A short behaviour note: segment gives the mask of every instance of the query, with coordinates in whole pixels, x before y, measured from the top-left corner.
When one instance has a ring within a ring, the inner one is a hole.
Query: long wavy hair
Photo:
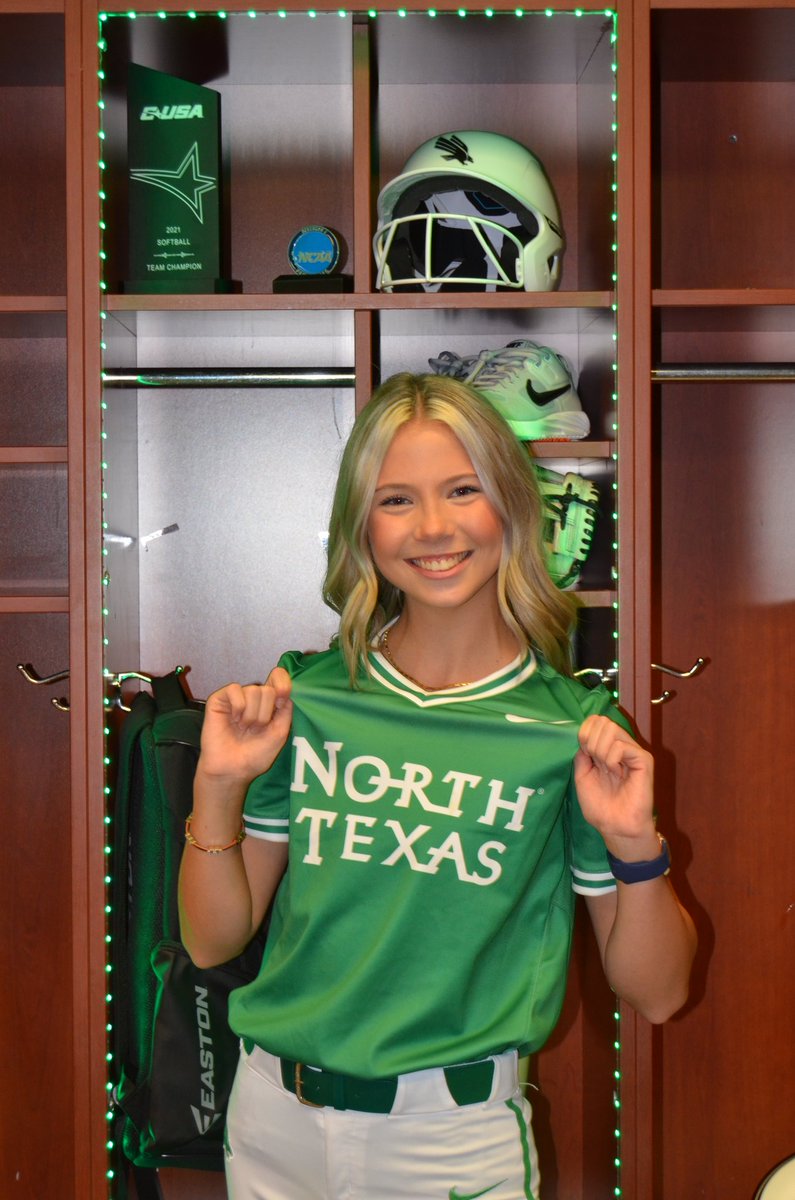
[[[438,375],[401,373],[385,380],[359,415],[343,453],[330,518],[327,571],[323,589],[324,600],[340,617],[338,642],[354,685],[361,666],[368,670],[367,650],[379,630],[402,611],[403,595],[375,568],[368,540],[368,521],[382,461],[397,431],[407,422],[420,418],[444,422],[458,438],[469,455],[485,493],[503,522],[503,549],[497,577],[499,612],[522,646],[533,646],[556,670],[571,673],[571,640],[578,606],[574,597],[556,588],[546,568],[542,537],[543,506],[530,456],[501,417],[480,394],[458,380]]]

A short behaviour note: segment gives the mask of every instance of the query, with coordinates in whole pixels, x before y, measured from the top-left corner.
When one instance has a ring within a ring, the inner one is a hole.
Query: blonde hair
[[[402,610],[402,594],[375,568],[368,540],[368,522],[374,493],[385,454],[399,428],[413,419],[439,420],[448,426],[466,449],[485,492],[503,522],[503,550],[497,578],[499,606],[503,619],[522,645],[534,647],[556,670],[571,672],[571,642],[577,605],[574,597],[557,589],[546,568],[542,538],[543,506],[530,456],[505,422],[481,395],[458,380],[443,376],[400,373],[383,382],[356,420],[343,454],[330,519],[327,571],[323,591],[324,600],[340,617],[338,639],[353,684],[362,663],[367,670],[367,651],[376,633]]]

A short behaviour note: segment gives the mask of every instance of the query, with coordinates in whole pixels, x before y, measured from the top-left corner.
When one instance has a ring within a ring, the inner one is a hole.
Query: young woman
[[[232,1200],[452,1200],[478,1196],[518,1200],[537,1197],[538,1174],[527,1103],[517,1084],[517,1059],[540,1048],[554,1026],[563,998],[576,891],[585,896],[610,986],[652,1021],[664,1021],[686,998],[694,931],[667,878],[668,850],[655,829],[651,756],[635,742],[604,689],[586,690],[568,672],[574,601],[554,587],[544,567],[541,505],[532,465],[507,425],[476,393],[449,377],[399,375],[384,383],[357,421],[343,457],[331,519],[325,599],[340,615],[339,638],[326,653],[287,653],[263,685],[229,685],[209,697],[180,886],[183,940],[199,966],[224,962],[245,947],[275,900],[259,979],[232,995],[229,1020],[241,1039],[241,1059],[228,1114],[227,1181]]]

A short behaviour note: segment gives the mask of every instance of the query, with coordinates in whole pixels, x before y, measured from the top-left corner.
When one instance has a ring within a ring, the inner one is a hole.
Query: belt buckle
[[[302,1069],[305,1064],[295,1062],[294,1077],[295,1093],[297,1098],[301,1104],[309,1107],[320,1108],[325,1107],[325,1105],[316,1103],[311,1101],[304,1096],[303,1092]]]

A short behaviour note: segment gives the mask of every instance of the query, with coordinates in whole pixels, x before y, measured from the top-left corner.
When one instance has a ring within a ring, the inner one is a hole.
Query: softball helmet
[[[442,134],[423,143],[409,158],[400,174],[383,188],[378,199],[378,226],[373,241],[377,271],[376,288],[389,292],[398,288],[421,292],[496,290],[552,291],[559,285],[564,239],[556,197],[539,160],[525,147],[509,137],[487,131],[460,131]]]

